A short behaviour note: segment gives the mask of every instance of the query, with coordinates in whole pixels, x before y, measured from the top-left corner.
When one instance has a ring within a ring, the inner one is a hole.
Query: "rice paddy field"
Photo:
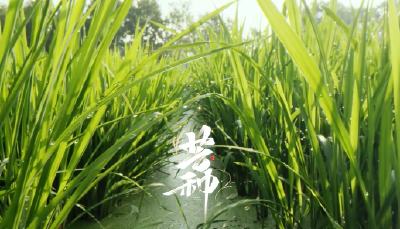
[[[353,9],[353,23],[347,24],[336,14],[338,3],[333,0],[323,7],[322,21],[316,23],[317,1],[308,6],[304,1],[286,0],[281,12],[268,0],[257,0],[269,25],[258,33],[244,34],[242,23],[235,19],[229,26],[218,15],[234,1],[206,15],[181,32],[176,32],[160,24],[160,28],[174,34],[173,38],[155,50],[141,40],[144,30],[137,27],[133,41],[121,49],[111,44],[133,1],[97,0],[87,9],[84,1],[61,0],[55,7],[50,0],[34,0],[31,11],[24,13],[22,0],[10,0],[8,8],[2,11],[7,19],[0,26],[0,228],[55,229],[72,228],[76,220],[91,220],[98,223],[109,215],[122,198],[128,196],[136,200],[151,198],[151,191],[162,185],[151,179],[152,174],[168,164],[176,141],[189,124],[196,134],[204,124],[210,127],[215,144],[209,147],[218,162],[222,181],[228,173],[241,200],[234,203],[227,203],[207,215],[207,219],[197,228],[215,228],[220,215],[233,209],[254,206],[254,218],[271,221],[274,228],[383,228],[399,228],[400,180],[400,59],[399,4],[394,0],[388,0],[380,19],[371,11],[372,1],[364,0],[359,8]],[[156,215],[131,228],[155,228]],[[220,22],[218,33],[204,23],[216,16]],[[190,43],[179,42],[194,31],[198,33],[197,39]],[[183,228],[196,228],[180,212]],[[89,30],[83,30],[87,17],[91,17]],[[32,33],[27,37],[27,22],[32,23]],[[181,205],[176,195],[171,197]]]

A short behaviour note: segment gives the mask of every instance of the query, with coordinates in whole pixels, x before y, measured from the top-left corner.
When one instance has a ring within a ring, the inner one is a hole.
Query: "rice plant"
[[[327,6],[323,6],[324,13],[321,23],[316,23],[317,0],[309,7],[304,1],[286,0],[280,13],[270,0],[258,1],[270,25],[260,34],[246,34],[237,17],[229,27],[220,17],[219,33],[206,26],[207,35],[199,29],[203,23],[219,14],[228,4],[207,15],[174,37],[159,50],[151,50],[148,44],[140,43],[143,30],[137,29],[133,43],[125,46],[123,55],[111,42],[133,1],[97,0],[86,10],[85,1],[62,1],[55,7],[50,0],[35,1],[30,12],[25,15],[21,0],[12,0],[7,8],[5,25],[0,25],[0,217],[0,228],[61,228],[66,222],[87,214],[96,218],[105,217],[120,195],[146,191],[145,173],[164,161],[173,138],[180,131],[175,126],[188,106],[197,110],[198,124],[212,126],[218,154],[222,159],[226,170],[233,175],[239,194],[258,199],[242,201],[222,209],[210,218],[204,226],[208,229],[214,219],[225,210],[245,204],[260,205],[259,218],[273,216],[277,228],[397,228],[399,224],[400,156],[398,144],[400,140],[399,108],[400,44],[398,5],[390,0],[380,21],[371,10],[372,1],[363,1],[358,9],[353,11],[354,22],[348,26],[336,15],[337,1],[331,0]],[[199,39],[189,44],[176,44],[182,37],[197,30]],[[93,16],[89,31],[81,29],[89,15]],[[28,21],[32,21],[32,34],[28,41],[25,30]]]
[[[227,7],[223,7],[206,16],[174,37],[159,50],[151,51],[148,45],[140,43],[140,39],[125,47],[125,54],[123,58],[117,48],[110,47],[111,41],[133,1],[123,1],[119,6],[115,0],[96,1],[86,10],[85,1],[71,1],[63,0],[55,7],[50,0],[35,1],[27,16],[22,8],[22,0],[14,0],[9,3],[4,27],[0,28],[0,86],[1,90],[0,111],[0,130],[1,184],[1,217],[0,228],[63,228],[72,210],[79,218],[82,214],[75,207],[82,208],[83,212],[99,218],[106,216],[116,197],[143,189],[143,176],[148,169],[162,162],[166,155],[165,147],[178,132],[174,125],[180,118],[183,108],[204,97],[187,98],[182,94],[184,85],[188,79],[180,66],[186,63],[227,49],[215,50],[184,59],[175,56],[168,58],[161,57],[162,52],[181,48],[170,45]],[[25,30],[28,20],[32,20],[32,36],[28,45]],[[81,28],[90,14],[92,18],[90,28],[87,32]],[[44,49],[46,42],[50,42],[49,50]],[[136,36],[140,37],[143,31],[136,31]],[[53,33],[52,39],[48,39],[49,33]]]
[[[258,201],[269,209],[279,228],[398,228],[398,176],[399,154],[397,150],[397,84],[399,59],[397,50],[399,25],[398,10],[393,1],[389,1],[388,7],[381,21],[377,21],[371,10],[371,2],[364,1],[354,13],[354,21],[349,27],[336,14],[337,1],[331,0],[328,6],[323,7],[325,13],[321,23],[317,24],[314,19],[317,1],[309,8],[305,2],[285,1],[282,13],[278,11],[271,1],[258,1],[270,25],[260,37],[248,36],[244,45],[191,64],[199,87],[216,94],[212,98],[202,101],[202,120],[209,125],[214,125],[214,140],[230,145],[221,147],[220,154],[225,159],[234,158],[235,163],[248,169],[257,188],[255,195],[270,202]],[[245,36],[237,19],[232,27],[228,28],[221,22],[223,34],[217,35],[209,30],[210,44],[206,48],[242,43]],[[249,174],[232,170],[245,177]],[[254,191],[252,186],[247,185],[246,190]],[[362,5],[366,9],[361,16]],[[199,48],[192,52],[203,52]]]

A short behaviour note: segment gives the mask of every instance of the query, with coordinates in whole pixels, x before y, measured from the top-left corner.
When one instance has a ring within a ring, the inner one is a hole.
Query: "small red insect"
[[[212,162],[213,160],[214,162],[215,157],[213,154],[211,157]]]

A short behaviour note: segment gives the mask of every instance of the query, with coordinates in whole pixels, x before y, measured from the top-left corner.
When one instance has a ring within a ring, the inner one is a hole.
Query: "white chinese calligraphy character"
[[[192,184],[194,184],[198,182],[197,180],[199,179],[191,179],[197,176],[195,174],[191,172],[187,172],[186,174],[180,177],[181,179],[186,180],[187,180],[187,183],[177,188],[165,193],[162,194],[165,195],[170,195],[175,194],[178,190],[182,190],[181,193],[181,195],[185,195],[185,188],[187,189],[186,196],[188,196],[188,197],[196,190],[196,186]],[[193,192],[192,190],[193,188]]]
[[[204,125],[200,131],[199,135],[203,133],[203,137],[197,141],[195,138],[195,134],[192,132],[186,134],[188,137],[188,142],[179,146],[179,148],[195,155],[186,159],[182,162],[176,166],[180,169],[186,169],[189,165],[193,163],[192,168],[197,171],[202,172],[206,175],[200,179],[195,176],[195,173],[189,172],[179,178],[187,181],[187,183],[177,188],[162,194],[166,195],[170,195],[175,194],[178,190],[182,190],[180,195],[185,195],[185,187],[186,189],[186,196],[190,196],[196,189],[195,183],[197,183],[197,186],[201,192],[205,193],[205,203],[204,216],[206,220],[208,194],[212,193],[217,187],[219,183],[219,181],[217,177],[211,175],[212,169],[209,169],[211,162],[205,157],[213,153],[211,150],[202,148],[201,146],[206,145],[213,145],[215,144],[213,139],[208,137],[211,133],[211,128]],[[205,182],[204,190],[205,191],[201,190],[203,180]],[[199,143],[199,146],[195,145]]]

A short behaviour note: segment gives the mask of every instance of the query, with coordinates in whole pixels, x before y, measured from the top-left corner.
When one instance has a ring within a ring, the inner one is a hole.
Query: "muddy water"
[[[177,170],[176,165],[190,155],[181,153],[170,158],[171,163],[160,169],[151,171],[147,176],[147,184],[163,184],[163,186],[152,187],[147,190],[152,196],[138,194],[124,199],[121,206],[113,210],[113,214],[101,221],[101,225],[105,228],[127,229],[134,228],[140,228],[147,225],[154,224],[148,228],[166,229],[195,228],[204,222],[205,194],[196,189],[190,196],[182,195],[180,191],[174,195],[166,196],[162,194],[185,184],[183,180],[178,177],[189,171],[195,172],[190,167],[184,170]],[[210,228],[238,228],[245,229],[274,228],[273,221],[264,222],[264,225],[257,220],[256,209],[254,205],[249,205],[232,208],[222,214],[216,219],[218,222],[213,223]],[[213,169],[212,175],[222,178],[220,185],[214,192],[208,195],[208,199],[207,216],[209,217],[217,211],[244,198],[237,195],[236,188],[234,183],[229,183],[229,176],[220,176],[222,172],[219,171],[220,165],[217,160],[210,162]],[[69,228],[78,229],[96,229],[101,227],[97,222],[91,222],[81,221]],[[193,130],[191,126],[186,126],[185,132],[193,131],[197,134],[198,130]],[[181,144],[187,142],[185,136],[182,136]],[[202,173],[196,173],[198,178],[202,178]]]
[[[175,163],[154,172],[148,177],[148,183],[162,183],[166,185],[149,189],[149,192],[153,197],[145,196],[141,201],[141,195],[135,195],[125,199],[122,205],[119,209],[115,209],[113,214],[100,222],[104,228],[115,228],[122,229],[135,228],[153,223],[159,222],[163,224],[148,227],[162,229],[169,228],[173,229],[188,228],[195,228],[200,224],[204,222],[204,202],[205,194],[196,190],[189,198],[185,195],[181,196],[179,191],[176,195],[178,202],[174,196],[164,196],[162,193],[169,191],[180,186],[185,183],[178,177],[184,175],[187,171],[177,171]],[[245,228],[254,229],[263,228],[260,221],[257,221],[256,210],[254,205],[249,205],[230,209],[216,219],[221,221],[212,224],[211,228]],[[217,188],[208,198],[207,216],[210,216],[220,209],[245,198],[237,196],[235,185],[232,183],[223,189]],[[71,228],[84,229],[101,228],[96,222],[80,222],[75,226]],[[184,155],[180,155],[173,158],[171,161],[180,161]],[[270,222],[264,228],[272,228],[274,222]],[[213,175],[219,176],[218,171],[214,170]],[[228,181],[224,179],[222,183],[224,187]],[[182,212],[180,211],[179,202],[182,207]]]

